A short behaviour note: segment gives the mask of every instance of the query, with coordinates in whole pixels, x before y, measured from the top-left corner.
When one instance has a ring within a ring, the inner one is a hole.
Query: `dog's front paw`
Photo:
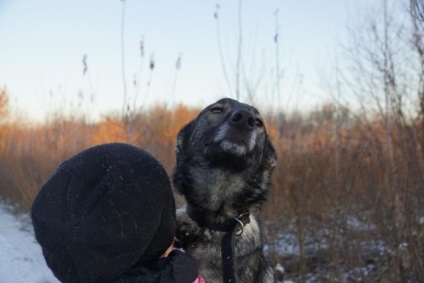
[[[176,226],[175,246],[180,248],[187,249],[189,245],[196,241],[198,237],[200,237],[202,233],[202,229],[197,225],[189,218],[187,214],[177,213]]]

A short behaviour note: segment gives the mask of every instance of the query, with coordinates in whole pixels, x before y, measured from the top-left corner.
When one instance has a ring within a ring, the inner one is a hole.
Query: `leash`
[[[245,213],[236,218],[232,218],[228,219],[223,222],[208,222],[205,217],[205,215],[200,213],[189,206],[187,206],[187,214],[201,227],[222,232],[226,232],[222,240],[221,245],[222,266],[223,274],[223,283],[236,283],[235,270],[234,245],[234,240],[235,236],[239,236],[244,233],[244,228],[250,221],[250,213]]]

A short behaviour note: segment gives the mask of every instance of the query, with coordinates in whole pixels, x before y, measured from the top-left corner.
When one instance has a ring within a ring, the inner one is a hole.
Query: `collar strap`
[[[234,230],[238,226],[240,227],[235,231],[237,236],[243,233],[244,226],[250,223],[250,213],[245,213],[236,218],[229,218],[222,222],[217,222],[207,221],[205,213],[202,213],[197,210],[193,209],[190,205],[187,205],[186,211],[190,218],[194,221],[201,227],[222,232],[229,232]]]

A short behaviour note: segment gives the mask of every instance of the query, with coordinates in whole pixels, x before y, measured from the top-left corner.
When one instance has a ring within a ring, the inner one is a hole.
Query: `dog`
[[[258,282],[264,283],[275,282],[273,269],[268,264],[263,253],[263,245],[258,216],[261,206],[266,200],[270,187],[272,171],[277,161],[277,154],[268,137],[262,117],[254,107],[229,98],[224,98],[207,107],[192,121],[180,130],[176,144],[176,166],[172,177],[175,189],[185,197],[186,205],[177,210],[177,227],[176,240],[179,245],[199,261],[200,273],[208,283],[230,283],[239,282],[243,283]]]

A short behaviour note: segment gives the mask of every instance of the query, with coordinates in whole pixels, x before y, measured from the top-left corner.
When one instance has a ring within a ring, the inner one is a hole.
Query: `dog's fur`
[[[185,196],[188,205],[177,211],[177,238],[188,253],[192,254],[200,263],[200,273],[208,283],[223,282],[221,251],[221,241],[226,233],[199,226],[186,212],[187,206],[204,218],[206,223],[221,223],[229,219],[236,218],[245,213],[250,213],[250,223],[246,224],[241,235],[233,237],[235,271],[237,282],[247,283],[254,282],[274,282],[273,269],[269,266],[264,257],[261,233],[257,218],[261,206],[266,199],[269,189],[272,170],[275,166],[277,157],[274,149],[270,142],[260,115],[255,108],[232,99],[224,98],[205,108],[198,117],[183,128],[178,135],[176,149],[177,163],[173,178],[175,188]]]

